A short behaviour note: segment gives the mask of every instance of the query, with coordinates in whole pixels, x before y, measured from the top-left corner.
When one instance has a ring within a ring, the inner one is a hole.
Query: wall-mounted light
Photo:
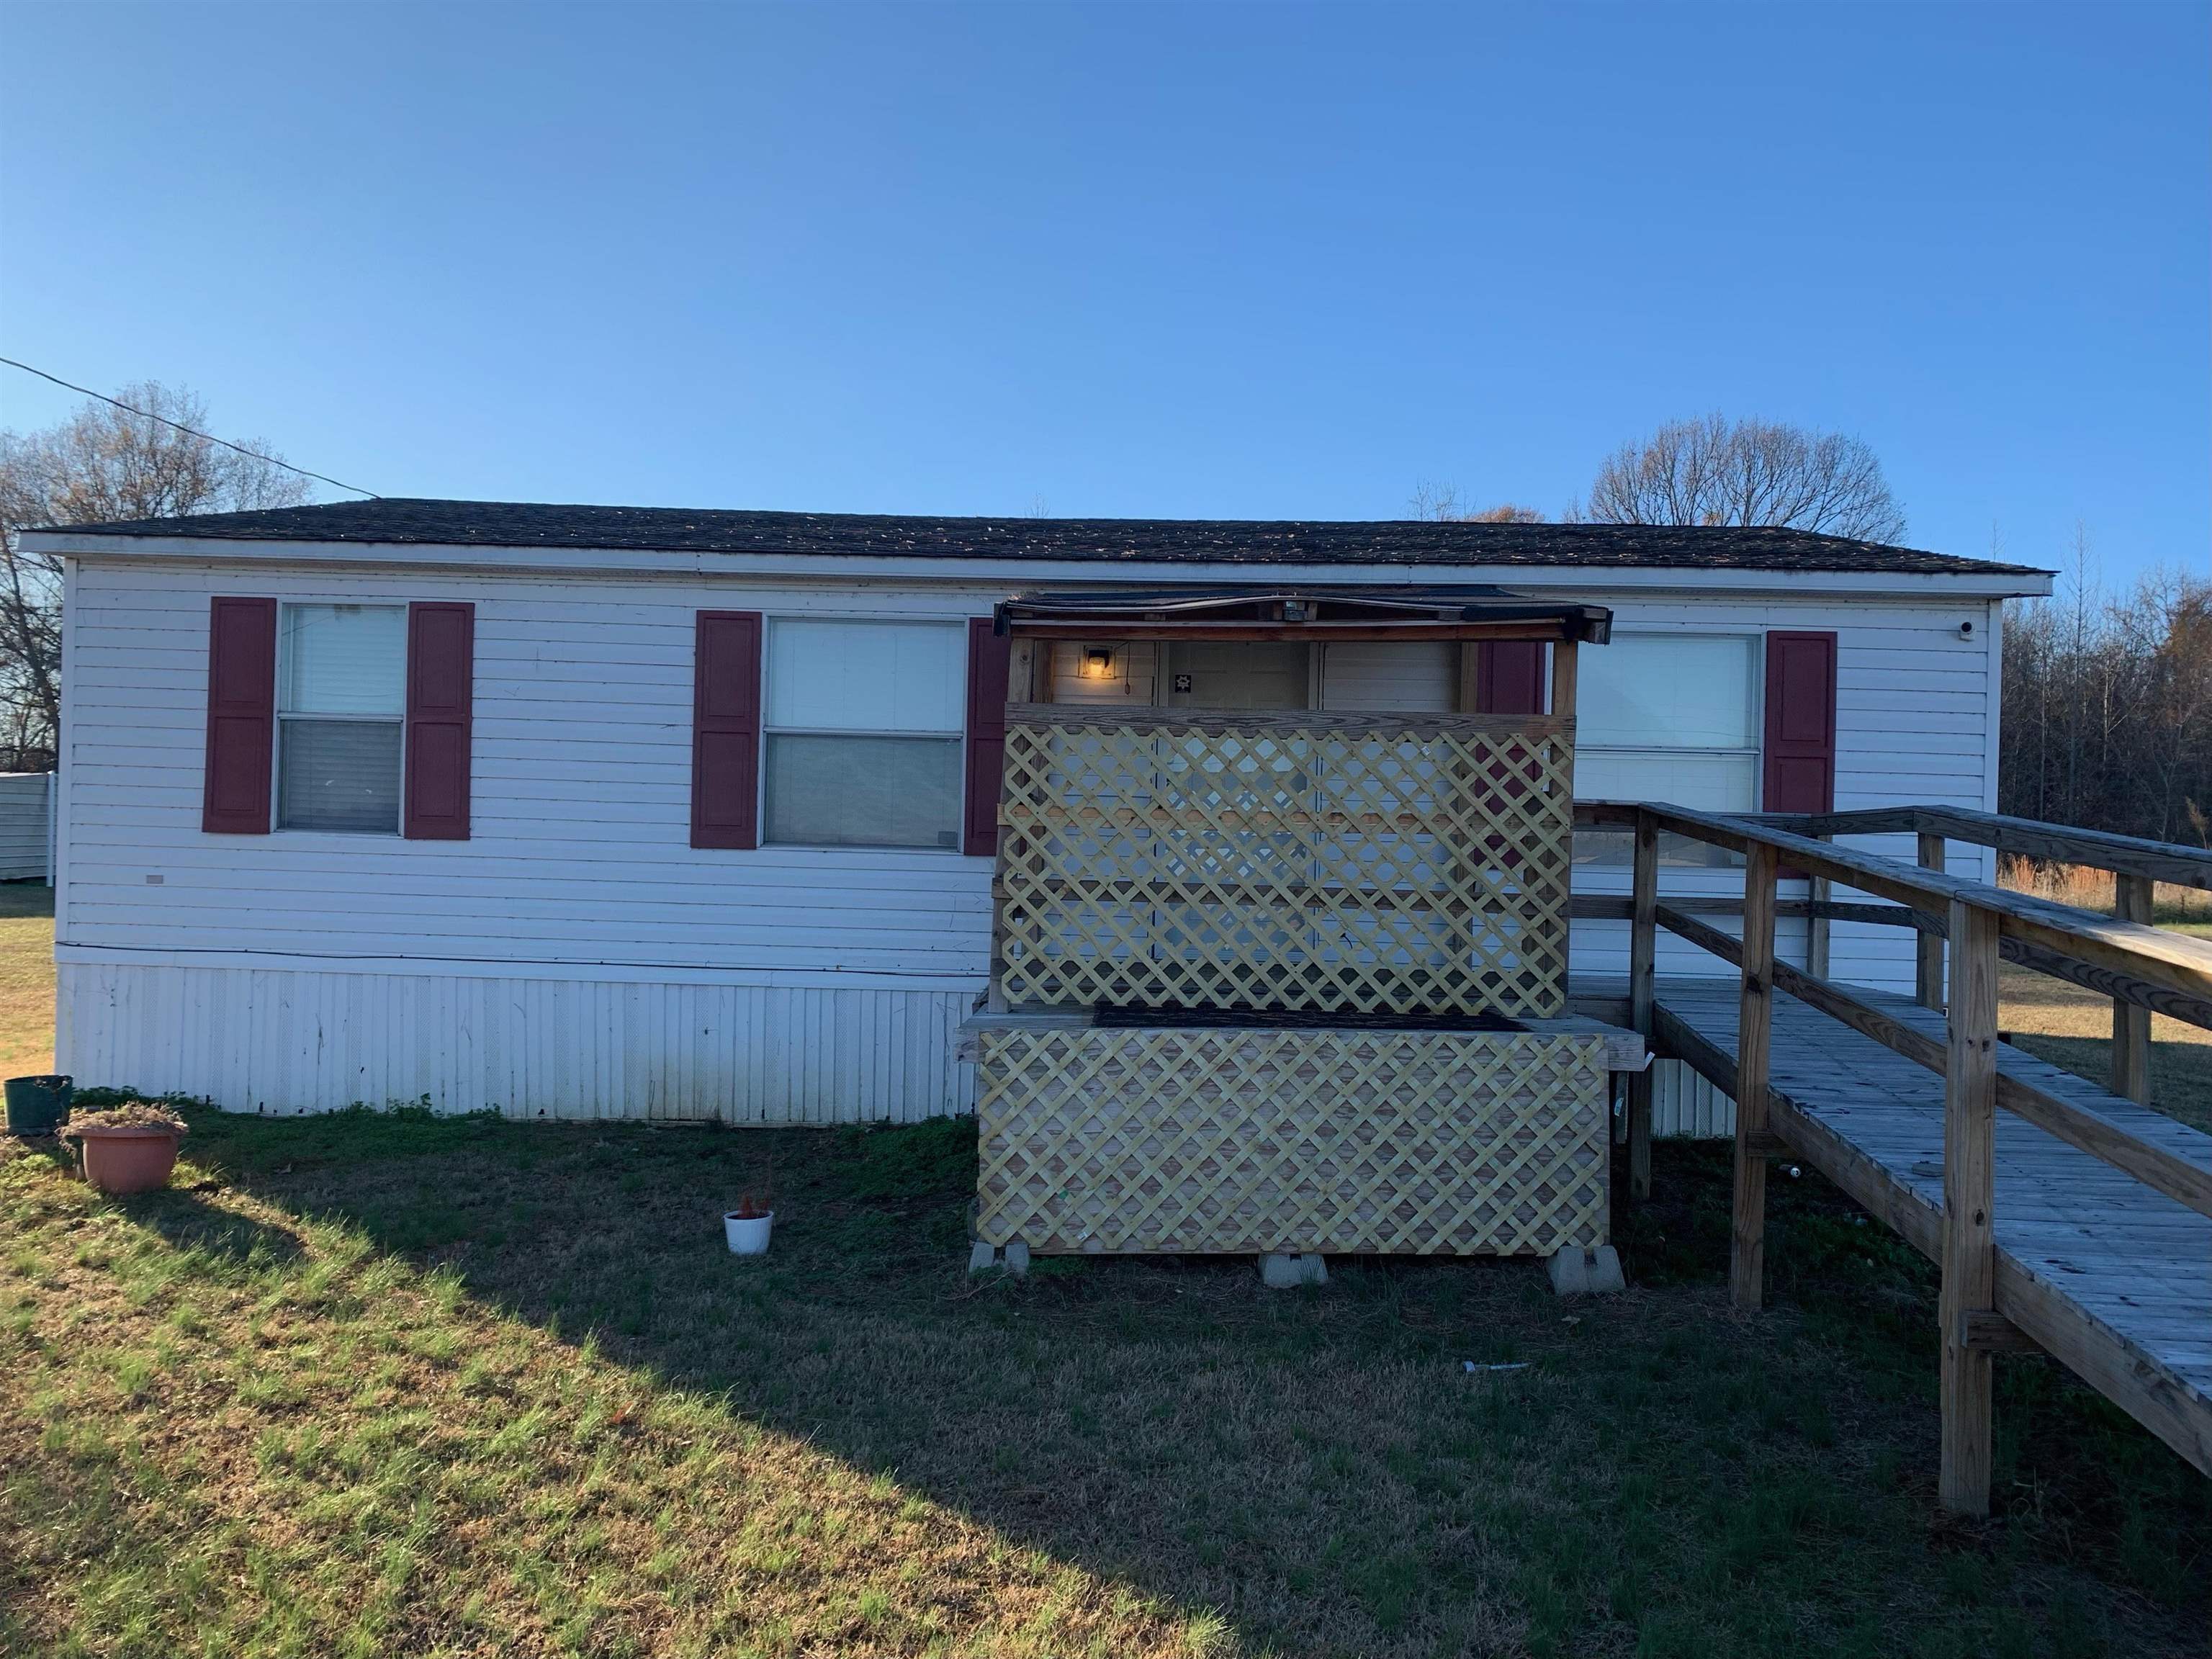
[[[1107,679],[1112,677],[1113,653],[1110,647],[1092,647],[1085,648],[1080,668],[1080,677],[1086,679]]]

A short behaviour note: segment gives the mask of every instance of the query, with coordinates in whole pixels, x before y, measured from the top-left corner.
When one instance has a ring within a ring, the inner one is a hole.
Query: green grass
[[[1747,1319],[1726,1304],[1724,1151],[1662,1144],[1657,1201],[1618,1223],[1636,1289],[1625,1297],[1561,1304],[1532,1263],[1342,1261],[1322,1291],[1263,1292],[1248,1261],[1044,1261],[1025,1283],[963,1273],[974,1145],[965,1121],[862,1133],[538,1125],[368,1114],[268,1121],[199,1113],[175,1188],[135,1201],[100,1201],[41,1152],[4,1141],[0,1181],[0,1651],[117,1654],[575,1654],[1996,1655],[2201,1652],[2212,1602],[2212,1499],[2203,1480],[2043,1359],[1999,1360],[1997,1518],[1966,1528],[1936,1511],[1934,1287],[1927,1267],[1816,1178],[1778,1182],[1769,1241],[1774,1306]],[[774,1157],[779,1218],[773,1254],[740,1261],[722,1249],[717,1214]],[[1469,1376],[1462,1360],[1528,1363],[1525,1371]]]

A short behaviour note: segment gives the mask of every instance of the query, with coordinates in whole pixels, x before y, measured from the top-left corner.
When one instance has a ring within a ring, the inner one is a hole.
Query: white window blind
[[[1576,794],[1585,799],[1650,800],[1716,811],[1756,810],[1759,772],[1758,640],[1751,635],[1631,635],[1581,652],[1577,708]],[[1584,832],[1576,836],[1577,862],[1623,865],[1632,858],[1631,838],[1622,832]],[[1735,862],[1733,855],[1671,836],[1661,837],[1661,860],[1678,866]]]
[[[284,713],[402,717],[404,712],[405,611],[395,606],[287,605],[283,612],[284,679],[282,705]]]
[[[965,636],[958,627],[931,623],[859,623],[777,620],[771,624],[766,722],[770,728],[869,732],[957,732],[963,728]]]
[[[406,611],[398,606],[287,603],[282,609],[279,665],[277,827],[283,830],[397,834],[400,827],[401,774],[405,704]]]
[[[965,683],[965,629],[955,624],[775,619],[769,623],[764,710],[766,838],[769,842],[822,846],[884,846],[957,849],[959,844]]]
[[[1584,747],[1755,750],[1758,742],[1753,696],[1753,640],[1747,635],[1617,635],[1613,644],[1581,653],[1577,716],[1578,741]]]

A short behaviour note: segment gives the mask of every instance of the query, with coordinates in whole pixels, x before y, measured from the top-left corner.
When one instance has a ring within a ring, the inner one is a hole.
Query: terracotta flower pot
[[[179,1133],[173,1128],[155,1125],[101,1126],[84,1125],[76,1128],[86,1178],[96,1188],[111,1195],[127,1195],[158,1189],[167,1183],[177,1161]]]

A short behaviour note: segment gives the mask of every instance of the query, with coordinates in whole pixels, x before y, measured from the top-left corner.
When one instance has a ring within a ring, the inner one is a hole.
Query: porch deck
[[[2201,1470],[2212,1474],[2212,1219],[2008,1112],[1996,1121],[1995,1184],[1996,1310],[2011,1326],[2076,1371]],[[1767,1125],[1796,1154],[1835,1182],[1931,1260],[1942,1260],[1945,1079],[1779,989],[1773,998]],[[1735,980],[1668,977],[1659,984],[1653,1046],[1687,1063],[1722,1090],[1735,1091],[1741,984]],[[2212,1175],[2212,1138],[2002,1043],[1997,1068]],[[1942,1043],[1947,1020],[1907,997],[1868,990],[1853,994],[1892,1019]],[[1626,997],[1626,982],[1577,981],[1578,1004]]]

